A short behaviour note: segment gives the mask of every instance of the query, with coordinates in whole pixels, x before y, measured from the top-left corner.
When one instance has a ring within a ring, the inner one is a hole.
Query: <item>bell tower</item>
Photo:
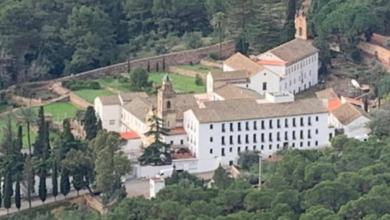
[[[301,8],[298,12],[295,17],[295,22],[294,20],[296,32],[295,37],[296,38],[298,38],[306,40],[308,39],[307,21],[307,17],[306,16],[303,8]]]
[[[167,73],[163,78],[162,86],[161,87],[158,91],[157,102],[157,116],[163,120],[164,129],[165,128],[171,129],[176,127],[176,93],[172,85],[172,81]]]

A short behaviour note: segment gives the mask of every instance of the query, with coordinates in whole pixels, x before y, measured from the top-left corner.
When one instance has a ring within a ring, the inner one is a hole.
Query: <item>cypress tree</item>
[[[27,183],[26,190],[27,188],[27,200],[29,203],[29,208],[31,208],[31,195],[33,191],[33,186],[34,188],[33,181],[34,177],[31,160],[31,155],[27,155],[26,160],[25,158],[24,169],[24,179]]]
[[[54,197],[56,201],[56,198],[58,194],[58,173],[57,160],[55,159],[53,163],[52,172],[52,194]]]
[[[60,186],[60,190],[61,192],[64,196],[65,198],[68,193],[69,193],[70,189],[69,172],[67,169],[63,168],[61,172]]]
[[[147,71],[149,74],[150,70],[150,62],[148,60],[147,67]]]
[[[102,123],[101,119],[99,117],[97,125],[97,133],[101,130],[103,130]]]
[[[83,188],[84,184],[83,179],[83,175],[80,173],[76,173],[73,177],[72,184],[73,182],[74,189],[78,190],[77,191],[77,195],[79,195],[79,190],[81,190]]]
[[[15,205],[18,210],[20,210],[21,205],[21,201],[20,186],[20,181],[21,180],[17,179],[15,189]]]
[[[7,210],[7,215],[9,211],[9,209],[11,206],[12,188],[12,175],[10,171],[8,171],[10,170],[6,171],[6,177],[4,183],[4,208],[8,209]]]
[[[95,138],[97,134],[97,119],[95,111],[93,107],[91,106],[89,106],[86,111],[84,118],[84,127],[86,134],[86,138],[87,140],[91,140]]]
[[[42,170],[44,171],[41,171],[41,175],[39,181],[39,196],[42,202],[44,203],[46,199],[47,195],[46,180],[46,171]]]
[[[41,158],[45,147],[45,128],[46,126],[44,114],[44,109],[42,105],[39,109],[38,114],[38,135],[36,140],[34,144],[34,156]]]
[[[167,71],[166,70],[166,67],[165,58],[163,58],[162,63],[163,72]]]
[[[281,37],[282,37],[281,41],[283,42],[287,42],[295,38],[295,24],[294,22],[296,13],[296,9],[297,1],[295,0],[288,0],[288,6],[286,14],[286,21],[284,26],[283,29]]]
[[[159,72],[159,63],[157,61],[156,66],[156,72]]]
[[[2,207],[3,195],[2,196],[3,189],[2,191],[1,183],[0,185],[0,209]],[[2,179],[0,175],[0,182],[1,182]]]

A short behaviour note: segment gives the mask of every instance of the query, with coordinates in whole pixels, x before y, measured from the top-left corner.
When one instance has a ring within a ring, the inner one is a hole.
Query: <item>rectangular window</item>
[[[301,116],[300,121],[301,126],[304,126],[304,120]]]
[[[273,141],[272,138],[272,133],[269,133],[269,141],[272,142]]]
[[[170,145],[173,145],[174,142],[172,141],[170,141]]]
[[[308,125],[311,126],[311,117],[308,117]]]
[[[304,139],[303,130],[301,130],[300,133],[300,139]]]
[[[223,135],[221,138],[221,144],[224,145],[225,145],[225,137]]]
[[[115,120],[109,120],[109,124],[112,125],[116,124],[115,123]]]
[[[265,82],[263,82],[263,91],[266,91],[267,89],[267,83]]]
[[[210,142],[213,142],[213,137],[210,137]]]
[[[253,134],[253,142],[256,143],[257,143],[257,135],[255,134]]]
[[[213,129],[213,124],[210,124],[210,129]]]
[[[246,142],[247,145],[249,142],[249,136],[248,134],[245,136]]]
[[[213,154],[213,149],[210,149],[210,154]]]
[[[315,146],[318,146],[318,141],[315,141]]]
[[[180,141],[181,145],[185,144],[184,143],[183,140]]]
[[[221,155],[224,156],[225,156],[225,149],[223,147],[221,150]]]
[[[303,142],[300,142],[300,147],[303,147]]]
[[[231,152],[233,152],[233,148],[231,146],[229,150]]]
[[[277,143],[277,149],[281,148],[280,147],[279,143],[278,145]]]
[[[238,122],[238,131],[241,131],[241,124],[242,123]]]
[[[282,127],[280,125],[280,119],[277,119],[277,128],[278,128]]]
[[[255,121],[253,122],[254,130],[257,130],[257,121]]]
[[[256,150],[256,146],[253,146],[253,150]]]
[[[277,141],[280,141],[280,132],[277,132]]]
[[[319,121],[319,117],[317,115],[316,117],[316,121],[318,122]]]
[[[241,152],[241,148],[239,146],[238,149],[238,153]]]
[[[261,150],[264,150],[264,145],[261,145]]]
[[[288,140],[288,133],[289,132],[285,131],[285,136],[284,134],[285,140]]]
[[[262,129],[265,129],[264,121],[261,121],[261,125]]]
[[[238,137],[237,143],[240,144],[241,144],[241,136],[239,134],[238,136],[237,139]]]
[[[285,127],[288,128],[288,119],[286,117],[285,122]]]
[[[250,130],[249,127],[249,122],[246,122],[246,130],[249,131]]]
[[[269,123],[269,128],[272,129],[272,120],[270,120]]]
[[[311,130],[308,130],[308,138],[311,139]]]
[[[246,146],[245,149],[245,151],[248,151],[248,146]]]
[[[293,138],[292,136],[293,140],[296,140],[295,131],[293,131],[292,134]]]
[[[230,145],[234,144],[233,143],[233,136],[231,134],[229,140]]]
[[[296,122],[294,117],[293,120],[293,127],[296,127]]]
[[[262,133],[261,136],[261,142],[264,142],[264,133]]]
[[[311,143],[309,140],[308,145],[309,148],[311,144]]]
[[[222,132],[225,132],[225,124],[223,122],[222,127]]]
[[[315,133],[318,134],[318,129],[316,129]]]
[[[272,150],[272,144],[269,145],[269,150]]]
[[[295,148],[295,143],[292,143],[292,147]]]
[[[230,131],[234,131],[233,127],[233,123],[230,123]]]

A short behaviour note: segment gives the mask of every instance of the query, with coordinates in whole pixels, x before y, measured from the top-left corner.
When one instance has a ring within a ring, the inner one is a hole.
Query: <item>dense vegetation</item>
[[[293,33],[289,32],[287,37],[284,33],[281,40],[279,32],[283,29],[280,14],[294,14],[297,4],[295,0],[274,0],[270,1],[258,0],[194,0],[88,0],[84,1],[74,0],[19,0],[0,0],[0,67],[0,89],[15,83],[58,77],[62,75],[74,74],[84,71],[126,60],[130,57],[136,57],[139,52],[154,54],[168,53],[177,45],[182,42],[189,49],[200,47],[204,43],[199,37],[213,37],[212,44],[228,38],[237,39],[238,48],[245,53],[250,45],[257,50],[264,50],[293,37]],[[292,16],[286,16],[291,31]],[[285,13],[287,5],[292,6]],[[262,44],[262,40],[267,40],[267,44]]]
[[[354,139],[349,139],[344,136],[338,136],[332,142],[334,148],[319,150],[293,150],[284,153],[283,160],[277,162],[273,169],[268,172],[262,186],[261,190],[255,189],[244,179],[232,180],[222,168],[217,169],[213,178],[215,182],[211,184],[211,188],[204,187],[204,182],[186,173],[174,173],[172,177],[167,179],[168,186],[157,194],[156,199],[130,198],[125,199],[112,210],[102,219],[115,220],[119,219],[136,220],[156,219],[161,220],[209,220],[213,219],[222,220],[340,220],[344,219],[385,220],[390,219],[390,198],[390,176],[389,172],[390,146],[388,139],[382,140],[372,137],[366,142],[360,142]],[[72,220],[90,219],[100,219],[96,214],[83,212],[83,218],[76,217]]]

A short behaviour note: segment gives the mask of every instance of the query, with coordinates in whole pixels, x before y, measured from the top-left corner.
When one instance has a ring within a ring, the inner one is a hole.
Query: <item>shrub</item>
[[[195,80],[195,84],[199,86],[203,86],[204,84],[203,80],[200,76],[199,74],[196,74]]]
[[[140,68],[137,68],[133,70],[130,75],[130,86],[133,90],[137,91],[141,91],[151,86],[151,83],[149,82],[148,81],[149,74],[145,70]]]
[[[76,80],[72,79],[70,80],[64,81],[62,82],[62,86],[70,90],[75,91],[85,89],[95,89],[93,90],[101,89],[101,86],[99,82],[95,81],[88,81]]]
[[[100,83],[96,81],[92,81],[89,83],[89,87],[92,89],[96,90],[101,89]]]
[[[118,75],[118,81],[119,81],[123,83],[129,83],[130,81],[129,77],[128,77],[124,75],[120,75],[119,77]]]
[[[219,55],[216,53],[211,53],[208,55],[210,59],[215,60],[219,60]]]

